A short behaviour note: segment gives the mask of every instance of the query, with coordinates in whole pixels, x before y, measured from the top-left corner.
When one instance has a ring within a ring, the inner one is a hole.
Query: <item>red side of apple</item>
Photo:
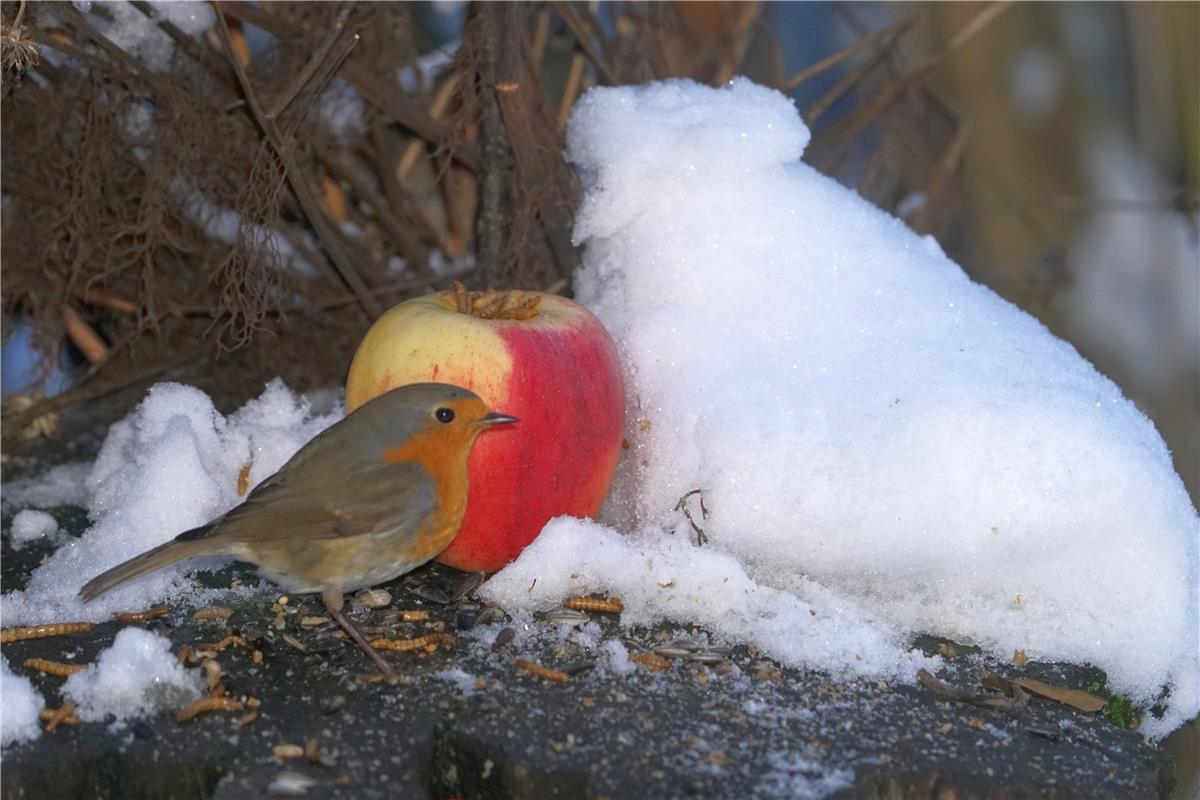
[[[607,495],[621,450],[624,398],[619,361],[611,338],[590,311],[562,297],[541,294],[541,312],[531,320],[481,319],[454,311],[453,301],[444,295],[420,297],[395,307],[374,325],[356,354],[347,384],[347,411],[376,395],[407,383],[429,380],[458,384],[474,391],[494,410],[519,417],[519,423],[484,431],[467,461],[470,487],[465,518],[459,534],[437,560],[460,569],[493,572],[515,558],[553,516],[594,516]]]

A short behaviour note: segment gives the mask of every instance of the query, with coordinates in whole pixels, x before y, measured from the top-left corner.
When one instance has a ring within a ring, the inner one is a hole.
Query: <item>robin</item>
[[[429,561],[449,545],[462,524],[468,494],[467,457],[478,435],[491,426],[516,422],[516,418],[492,411],[475,393],[449,384],[428,383],[403,386],[373,399],[324,431],[299,450],[279,471],[256,486],[243,503],[205,525],[190,530],[91,579],[79,592],[86,602],[128,581],[193,556],[226,555],[257,565],[265,576],[294,593],[320,592],[329,612],[388,678],[396,676],[358,628],[343,613],[344,593],[389,581]]]

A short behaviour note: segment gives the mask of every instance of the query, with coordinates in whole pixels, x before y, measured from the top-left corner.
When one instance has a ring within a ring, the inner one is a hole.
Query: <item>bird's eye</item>
[[[449,423],[454,420],[455,414],[453,410],[444,407],[436,410],[435,415],[437,420],[442,423]]]

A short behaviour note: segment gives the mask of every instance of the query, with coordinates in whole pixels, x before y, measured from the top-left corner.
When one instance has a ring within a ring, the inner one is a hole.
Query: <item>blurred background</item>
[[[201,3],[3,3],[2,265],[4,434],[6,454],[44,436],[54,437],[86,401],[135,393],[165,375],[197,383],[231,405],[259,392],[263,380],[280,373],[295,389],[340,386],[355,345],[371,321],[394,302],[462,279],[471,289],[504,285],[568,293],[579,257],[568,240],[578,183],[561,156],[563,130],[574,101],[591,86],[684,76],[715,85],[744,74],[792,96],[815,135],[804,159],[940,242],[970,275],[1034,315],[1114,379],[1157,425],[1195,502],[1200,493],[1200,11],[1198,3],[581,3],[479,4],[222,3],[222,16]],[[1200,794],[1193,761],[1183,767],[1180,797]],[[1200,751],[1194,724],[1175,738],[1181,754]]]

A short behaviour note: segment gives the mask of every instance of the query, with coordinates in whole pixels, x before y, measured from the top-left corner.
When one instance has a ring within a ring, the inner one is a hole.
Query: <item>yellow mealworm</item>
[[[668,668],[671,664],[670,660],[662,656],[655,653],[630,653],[628,657],[630,661],[641,664],[645,666],[653,671],[657,671]]]
[[[258,711],[251,711],[244,714],[238,718],[237,723],[239,727],[244,727],[254,722],[258,717]]]
[[[39,714],[40,719],[46,723],[45,731],[50,732],[54,730],[60,725],[65,724],[73,725],[81,723],[74,713],[75,707],[72,703],[64,702],[62,706],[57,709],[43,709]]]
[[[624,609],[622,601],[618,598],[613,597],[608,599],[573,596],[564,601],[563,606],[570,610],[617,614],[622,613]]]
[[[281,759],[299,758],[305,755],[305,751],[303,747],[293,744],[286,743],[277,745],[273,749],[273,755]]]
[[[220,680],[222,673],[222,669],[218,661],[214,659],[205,662],[203,666],[203,670],[205,674],[205,680],[209,687],[215,691],[218,687],[222,689],[220,694],[223,695],[224,691],[220,684]]]
[[[218,607],[220,606],[199,610],[194,613],[193,618],[197,620],[214,620],[221,621],[228,620],[232,615],[232,610],[226,607]]]
[[[401,619],[406,622],[423,621],[428,620],[428,612],[421,610],[405,610],[401,612]]]
[[[17,641],[88,632],[92,630],[94,624],[87,622],[72,622],[68,623],[56,623],[27,627],[11,628],[0,631],[0,644],[6,644]]]
[[[168,606],[160,606],[142,611],[132,612],[115,612],[114,617],[115,621],[119,623],[128,624],[139,623],[153,620],[159,618],[168,614],[170,610]]]
[[[32,658],[24,660],[24,667],[44,673],[62,677],[68,677],[73,674],[88,668],[89,664],[72,664],[44,659],[38,658]]]
[[[243,646],[247,643],[244,638],[237,635],[231,634],[226,636],[218,642],[209,644],[202,645],[203,649],[219,652],[230,646]]]
[[[249,480],[251,464],[252,463],[248,462],[242,466],[238,474],[236,487],[238,497],[246,496],[245,495],[249,487]]]
[[[568,675],[562,671],[553,670],[538,664],[519,658],[514,662],[517,668],[543,679],[564,684],[568,682]]]
[[[201,714],[213,711],[241,711],[244,704],[229,697],[219,696],[206,696],[179,710],[177,714],[177,721],[182,722],[189,721]]]
[[[370,642],[371,646],[377,649],[381,649],[402,652],[423,649],[430,645],[437,645],[446,643],[445,639],[452,639],[447,634],[431,633],[416,638],[395,640],[385,639],[377,639]]]

